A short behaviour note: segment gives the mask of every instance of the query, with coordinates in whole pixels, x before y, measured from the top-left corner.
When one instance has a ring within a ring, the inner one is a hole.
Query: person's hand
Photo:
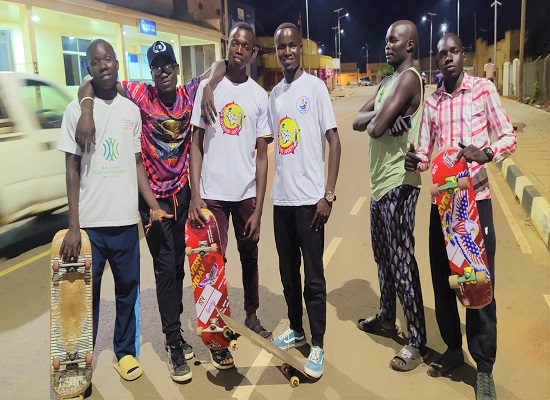
[[[93,119],[93,115],[91,109],[93,106],[93,104],[87,104],[92,103],[91,100],[84,100],[82,107],[82,112],[77,124],[75,137],[76,143],[80,146],[82,153],[89,153],[92,148],[92,144],[96,145],[95,144],[95,124]]]
[[[207,221],[203,214],[201,210],[203,208],[207,208],[206,204],[200,196],[192,196],[189,208],[188,215],[188,220],[194,223],[199,225],[200,227],[204,227]]]
[[[149,219],[149,223],[145,226],[144,227],[146,237],[148,233],[150,228],[155,224],[159,224],[161,223],[163,219],[171,219],[173,218],[173,214],[169,214],[160,208],[156,209],[150,209]]]
[[[456,162],[459,163],[460,159],[464,157],[468,163],[475,162],[479,164],[483,164],[487,162],[488,158],[484,151],[480,150],[475,146],[471,144],[465,147],[462,143],[458,143],[462,150],[458,153],[456,157],[457,157]]]
[[[76,262],[80,253],[81,245],[81,235],[79,229],[69,228],[64,237],[62,244],[60,248],[60,254],[62,259],[64,263],[71,262]]]
[[[394,137],[398,137],[403,135],[403,134],[408,132],[409,128],[408,128],[407,124],[401,115],[400,114],[394,123],[394,124],[390,129],[390,136]]]
[[[214,97],[213,90],[209,83],[204,86],[202,101],[201,102],[201,117],[204,121],[207,126],[211,126],[215,122],[217,114],[214,103]]]
[[[409,146],[409,148],[405,156],[405,170],[411,172],[415,172],[417,169],[418,164],[422,161],[420,157],[416,154],[416,150],[413,143],[411,142]]]
[[[323,225],[327,223],[331,213],[332,207],[332,203],[327,202],[324,197],[318,201],[316,207],[316,211],[311,223],[310,227],[316,231],[318,231]]]
[[[243,236],[247,239],[256,242],[259,240],[260,233],[261,215],[258,213],[254,212],[247,221],[244,228]]]

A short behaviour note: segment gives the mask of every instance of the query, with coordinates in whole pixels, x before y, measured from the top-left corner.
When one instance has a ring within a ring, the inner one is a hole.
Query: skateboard
[[[265,350],[283,362],[281,369],[284,373],[290,377],[290,383],[293,388],[297,387],[300,381],[298,373],[309,379],[316,379],[305,373],[305,365],[299,361],[289,353],[281,349],[268,340],[248,328],[244,325],[229,316],[224,314],[221,310],[217,309],[221,318],[226,326],[224,330],[224,334],[231,339],[230,346],[231,350],[238,350],[238,343],[236,339],[240,336],[244,337],[257,346]]]
[[[450,148],[441,152],[434,158],[431,169],[433,184],[430,190],[432,196],[435,200],[438,208],[450,267],[449,285],[456,293],[458,299],[465,308],[482,308],[492,301],[492,287],[491,280],[480,222],[473,187],[466,161],[463,157],[457,164],[456,156],[461,149],[457,148]]]
[[[218,227],[215,217],[209,209],[201,209],[206,221],[204,228],[187,220],[185,230],[185,241],[186,245],[185,252],[189,259],[192,285],[198,322],[197,335],[201,336],[205,345],[212,350],[221,350],[229,347],[229,340],[223,333],[224,323],[219,317],[217,307],[230,316],[229,301],[228,297],[224,258],[222,254]]]
[[[91,245],[87,234],[81,229],[81,249],[78,259],[72,262],[64,263],[60,256],[60,248],[67,230],[61,230],[54,236],[51,249],[50,310],[50,356],[51,362],[50,371],[52,388],[56,395],[63,399],[75,397],[83,393],[91,383],[92,373],[93,342],[92,267]]]

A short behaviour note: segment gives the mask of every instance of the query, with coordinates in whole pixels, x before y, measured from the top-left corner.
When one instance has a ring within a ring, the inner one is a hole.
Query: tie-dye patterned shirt
[[[176,194],[184,187],[188,180],[189,154],[192,132],[190,121],[196,93],[201,80],[199,75],[188,83],[176,88],[176,100],[170,108],[162,103],[155,87],[151,85],[124,81],[122,84],[126,92],[127,98],[131,100],[139,107],[141,114],[143,129],[141,137],[143,164],[149,180],[152,191],[157,198],[166,198]]]

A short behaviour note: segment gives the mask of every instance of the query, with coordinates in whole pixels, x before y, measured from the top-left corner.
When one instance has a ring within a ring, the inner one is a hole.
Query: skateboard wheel
[[[477,284],[485,284],[488,282],[487,279],[486,272],[482,271],[478,271],[480,272],[476,272],[476,280]]]
[[[92,264],[91,265],[91,261],[90,259],[86,259],[84,262],[84,266],[86,270],[89,270],[90,269]]]
[[[234,351],[238,350],[238,344],[237,340],[231,340],[230,345],[231,350]]]
[[[233,333],[229,327],[225,326],[223,329],[223,335],[226,339],[230,339],[233,335]]]
[[[89,352],[87,352],[86,355],[85,359],[87,367],[88,365],[89,367],[92,363],[93,359],[93,355]]]
[[[197,334],[198,336],[202,336],[202,327],[198,327],[197,330]]]
[[[470,188],[469,179],[466,177],[460,177],[462,178],[458,178],[457,182],[460,190],[466,190]]]
[[[290,383],[293,388],[294,388],[298,387],[300,382],[298,377],[294,376],[292,378],[291,376]]]
[[[284,363],[285,364],[282,364],[281,368],[283,373],[285,374],[289,374],[290,370],[290,366],[288,364]]]
[[[58,272],[60,267],[59,265],[59,261],[54,261],[52,264],[52,269],[54,272]]]
[[[54,357],[52,361],[52,365],[55,370],[57,370],[59,369],[61,364],[61,360],[57,357]]]
[[[189,256],[192,254],[192,248],[190,247],[186,247],[185,249],[185,253],[188,257]]]
[[[211,246],[211,250],[214,252],[218,252],[218,245],[215,243],[214,242]]]
[[[439,196],[440,193],[439,188],[437,184],[432,184],[432,186],[430,188],[430,193],[432,197],[436,197]]]
[[[459,275],[453,275],[449,276],[449,284],[452,289],[456,289],[459,287],[458,276]]]

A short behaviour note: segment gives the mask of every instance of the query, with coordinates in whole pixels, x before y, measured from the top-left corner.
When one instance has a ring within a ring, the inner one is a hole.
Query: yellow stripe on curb
[[[515,195],[521,205],[523,202],[523,197],[524,187],[532,185],[532,182],[525,176],[520,176],[516,179],[515,183],[515,187],[514,189]]]
[[[548,248],[549,243],[550,225],[550,206],[546,199],[542,197],[535,197],[533,200],[531,212],[531,221],[540,235],[542,239]]]
[[[48,250],[19,263],[0,272],[0,277],[12,272],[31,263],[47,256],[50,254],[50,250]]]

